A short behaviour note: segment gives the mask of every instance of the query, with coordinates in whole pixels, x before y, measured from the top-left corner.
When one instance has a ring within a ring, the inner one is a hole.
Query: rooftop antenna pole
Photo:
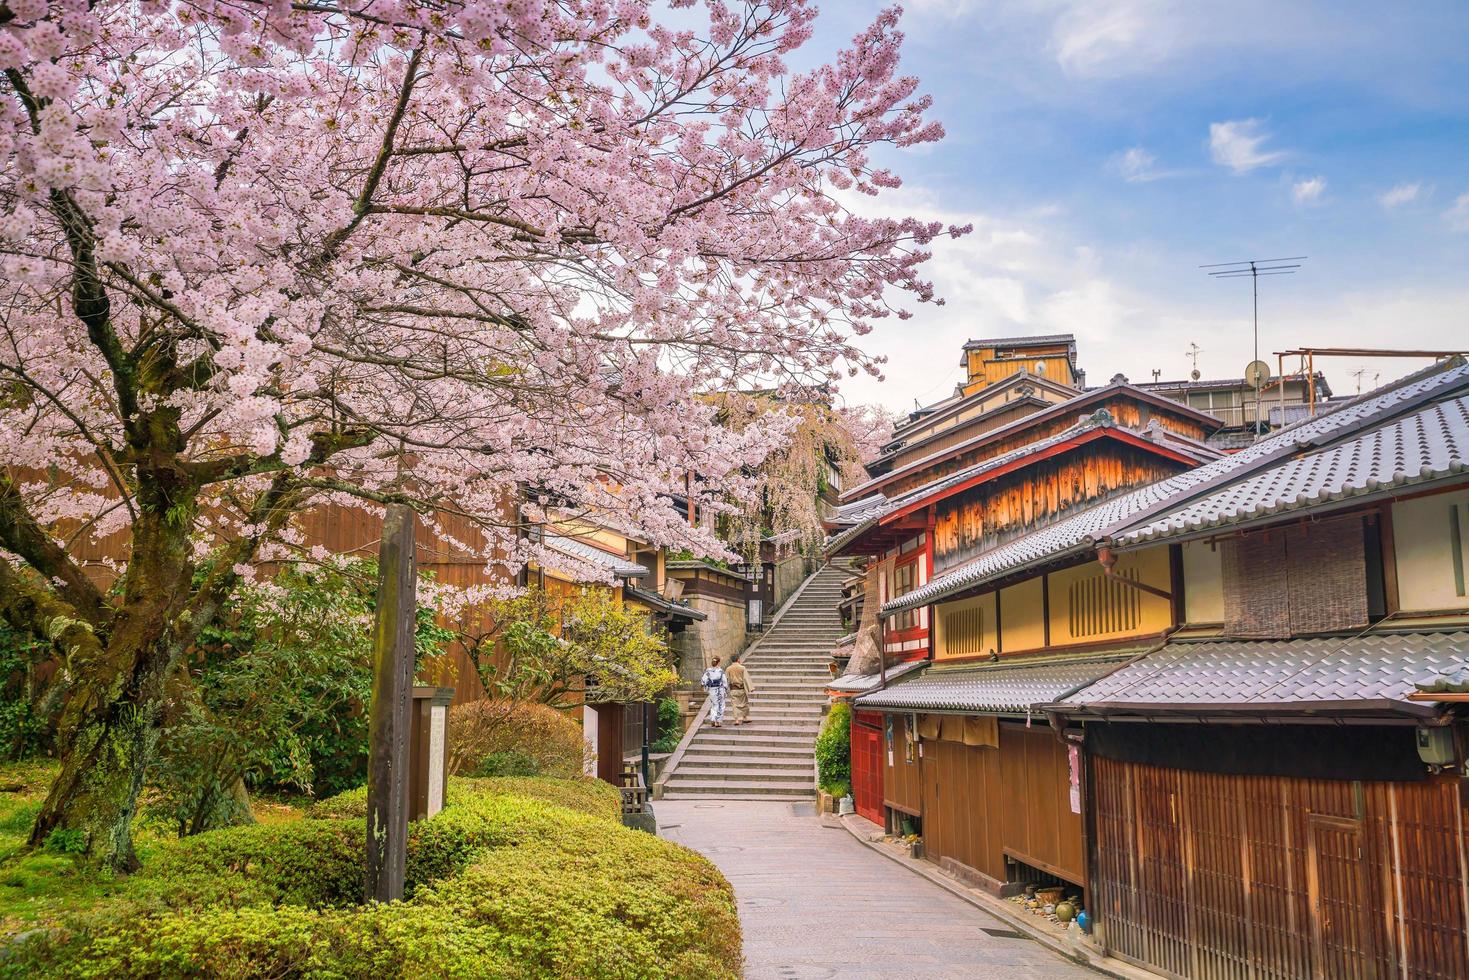
[[[1198,357],[1202,350],[1196,342],[1190,342],[1186,356],[1190,357],[1192,362],[1191,379],[1195,381],[1199,380],[1201,376],[1198,366]]]
[[[1293,275],[1307,256],[1295,256],[1272,259],[1260,259],[1202,265],[1198,268],[1214,270],[1206,273],[1213,278],[1237,278],[1247,276],[1252,280],[1253,335],[1253,352],[1252,365],[1259,363],[1258,324],[1258,278],[1263,275]],[[1261,433],[1260,404],[1260,391],[1268,377],[1253,386],[1255,391],[1255,409],[1254,430],[1257,441]],[[1268,366],[1265,371],[1268,376]]]

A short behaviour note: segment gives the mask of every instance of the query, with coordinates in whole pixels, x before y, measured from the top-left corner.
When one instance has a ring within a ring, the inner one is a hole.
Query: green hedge
[[[824,792],[837,796],[846,796],[850,791],[850,738],[851,708],[847,702],[836,702],[831,708],[818,735],[815,745],[815,752],[818,774],[818,784]]]
[[[74,978],[273,977],[349,978],[373,976],[657,978],[735,978],[740,972],[740,932],[731,888],[715,868],[699,855],[657,837],[624,828],[613,817],[606,791],[573,781],[469,780],[457,782],[449,804],[435,820],[414,824],[409,841],[407,901],[361,907],[363,821],[325,818],[217,831],[184,840],[129,881],[122,897],[73,915],[62,926],[3,951],[0,977],[47,976]],[[531,793],[580,803],[581,813]],[[332,805],[349,809],[350,798]]]
[[[471,778],[450,777],[445,800],[452,804],[460,793],[512,795],[542,800],[580,812],[616,819],[620,818],[621,799],[618,789],[603,781],[589,778],[567,779],[544,777],[493,777]],[[308,817],[316,819],[341,819],[366,820],[366,787],[360,787],[317,802],[307,812]]]

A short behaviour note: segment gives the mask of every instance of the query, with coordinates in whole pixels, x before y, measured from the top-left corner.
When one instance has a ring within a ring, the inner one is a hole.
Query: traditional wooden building
[[[982,552],[1093,503],[1219,458],[1203,441],[1220,424],[1208,416],[1124,383],[1085,393],[1057,382],[1045,390],[1070,394],[1062,401],[1037,400],[1005,424],[995,425],[986,411],[943,430],[940,444],[924,443],[920,457],[881,468],[835,516],[828,555],[868,557],[870,566],[863,606],[875,610],[924,588],[934,579]],[[939,705],[919,717],[918,704],[890,705],[877,691],[920,663],[939,660],[959,665],[1042,648],[1047,644],[1045,597],[1027,591],[1002,605],[980,600],[941,612],[917,603],[885,617],[875,639],[880,656],[834,682],[828,690],[835,697],[855,698],[853,784],[860,813],[891,826],[924,818],[912,769],[923,726],[963,734],[963,726],[943,728],[940,713],[978,709],[967,702]],[[1045,376],[1032,361],[992,356],[1007,345],[990,340],[967,352],[975,382],[959,404],[976,404],[996,389],[1001,396],[1015,395],[1015,381]],[[1003,727],[1005,765],[1059,764],[1007,722]],[[999,859],[981,863],[997,889],[1008,878]],[[971,741],[982,727],[993,746],[1000,745],[1001,726],[969,726]],[[1074,344],[1060,344],[1062,363],[1074,365]],[[1046,867],[1069,867],[1048,847]],[[996,375],[999,364],[1018,373],[978,386]],[[1077,375],[1069,368],[1052,370],[1072,383]],[[911,695],[921,687],[907,681],[901,689]],[[928,424],[941,413],[927,413],[917,421]],[[1067,836],[1065,846],[1079,853],[1079,846]],[[1055,338],[1045,338],[1040,349],[1055,345]],[[1074,683],[1047,691],[1061,694]]]
[[[1469,616],[1463,536],[1469,528],[1469,368],[1456,359],[1281,431],[1231,456],[1103,501],[975,556],[883,607],[887,617],[927,606],[935,626],[933,663],[855,702],[884,714],[889,805],[922,831],[929,857],[1000,891],[1035,879],[1067,883],[1082,893],[1104,950],[1176,977],[1459,977],[1469,975],[1469,790],[1456,684],[1469,670]]]

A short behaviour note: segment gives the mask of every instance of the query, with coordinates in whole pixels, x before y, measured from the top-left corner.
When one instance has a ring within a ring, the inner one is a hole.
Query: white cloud
[[[1469,191],[1458,196],[1451,207],[1442,214],[1451,230],[1459,232],[1469,231]]]
[[[1379,196],[1378,201],[1384,209],[1390,210],[1417,200],[1423,191],[1423,186],[1419,182],[1397,184]]]
[[[1292,199],[1297,206],[1303,206],[1318,203],[1326,186],[1326,179],[1320,175],[1314,177],[1298,181],[1293,184],[1291,191]]]
[[[1155,169],[1156,157],[1143,147],[1133,147],[1127,150],[1113,155],[1109,161],[1109,167],[1129,182],[1147,182],[1171,176],[1170,172]]]
[[[960,349],[972,337],[1072,332],[1078,339],[1080,362],[1092,383],[1103,383],[1117,371],[1144,381],[1155,368],[1168,377],[1185,377],[1191,365],[1186,349],[1193,340],[1205,350],[1198,366],[1210,377],[1237,377],[1253,355],[1248,285],[1177,276],[1180,266],[1196,260],[1162,247],[1083,241],[1068,227],[1066,214],[1032,208],[1005,216],[952,209],[941,193],[909,185],[875,199],[852,195],[843,202],[872,217],[906,215],[947,225],[973,223],[975,232],[956,241],[945,237],[933,242],[933,258],[922,270],[946,305],[912,307],[912,320],[881,320],[861,343],[869,353],[886,356],[884,383],[860,375],[841,384],[841,396],[851,404],[874,402],[905,411],[950,394],[961,375]],[[1404,347],[1445,350],[1462,343],[1462,311],[1469,307],[1469,289],[1455,280],[1354,291],[1338,280],[1319,281],[1304,276],[1262,280],[1261,352],[1307,345],[1381,347],[1385,334]],[[1356,387],[1348,372],[1367,364],[1386,382],[1423,365],[1415,360],[1317,361],[1337,390],[1350,393]],[[1469,194],[1455,203],[1465,230],[1469,230]]]
[[[1057,18],[1052,29],[1052,48],[1060,65],[1068,74],[1084,76],[1110,74],[1119,70],[1135,70],[1140,63],[1154,63],[1166,59],[1174,50],[1177,40],[1174,24],[1166,17],[1167,5],[1161,0],[1089,0],[1069,6]]]
[[[1271,135],[1261,129],[1261,119],[1251,118],[1209,124],[1209,142],[1212,159],[1219,165],[1228,167],[1238,174],[1285,159],[1286,154],[1282,151],[1265,151],[1261,146]]]

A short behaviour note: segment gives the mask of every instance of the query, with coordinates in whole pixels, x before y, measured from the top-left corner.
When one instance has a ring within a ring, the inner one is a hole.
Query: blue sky
[[[941,145],[891,154],[906,186],[866,208],[976,224],[972,237],[939,243],[928,271],[948,305],[877,327],[869,347],[888,356],[886,384],[854,379],[844,388],[847,399],[906,408],[947,394],[958,377],[959,347],[967,337],[1072,331],[1092,384],[1122,371],[1135,380],[1186,375],[1190,341],[1202,348],[1198,366],[1208,376],[1239,376],[1251,355],[1249,282],[1210,280],[1197,265],[1253,257],[1309,255],[1301,275],[1261,279],[1261,353],[1297,346],[1469,347],[1469,2],[1279,3],[1142,0],[915,0],[904,15],[906,70],[921,77],[949,134]],[[880,6],[863,0],[825,3],[810,54],[827,56],[869,22]],[[1338,394],[1356,391],[1355,370],[1366,368],[1365,387],[1421,366],[1422,361],[1320,361]]]

